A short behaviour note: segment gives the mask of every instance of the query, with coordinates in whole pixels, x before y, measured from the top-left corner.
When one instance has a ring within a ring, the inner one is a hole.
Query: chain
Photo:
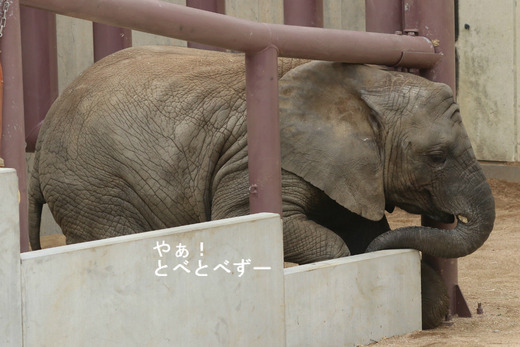
[[[3,0],[2,12],[0,20],[0,39],[3,35],[3,31],[6,25],[7,21],[7,13],[10,5],[10,1],[9,0],[5,0],[4,2]]]

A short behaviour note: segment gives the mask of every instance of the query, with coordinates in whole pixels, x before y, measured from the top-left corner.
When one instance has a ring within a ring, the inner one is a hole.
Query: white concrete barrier
[[[385,251],[283,269],[282,231],[280,217],[272,214],[261,214],[199,224],[19,254],[17,173],[11,169],[0,169],[0,346],[110,346],[353,346],[421,329],[419,258],[418,252],[410,250]]]
[[[272,213],[248,216],[61,247],[22,254],[23,312],[24,342],[26,346],[261,346],[283,346],[285,341],[282,234],[280,218]]]
[[[320,346],[353,346],[374,342],[383,338],[402,334],[421,329],[421,293],[419,252],[412,250],[388,250],[285,269],[285,305],[286,335],[287,347]]]
[[[18,181],[15,169],[0,168],[0,346],[17,347],[22,346],[22,338],[20,289],[20,268],[19,253],[20,249],[19,228],[18,189]]]

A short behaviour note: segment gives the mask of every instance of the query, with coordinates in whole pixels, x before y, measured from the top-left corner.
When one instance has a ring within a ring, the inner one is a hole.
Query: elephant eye
[[[428,155],[431,162],[435,165],[440,165],[444,164],[447,158],[446,153],[442,151],[434,151],[436,152],[432,152]]]

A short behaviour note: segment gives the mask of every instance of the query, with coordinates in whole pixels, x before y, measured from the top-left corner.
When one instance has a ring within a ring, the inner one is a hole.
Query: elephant
[[[278,58],[279,100],[281,149],[284,260],[301,264],[390,248],[412,248],[433,256],[452,258],[468,255],[480,247],[492,231],[495,215],[492,193],[473,151],[450,87],[409,73],[399,72],[377,66],[285,58]],[[237,53],[210,52],[184,48],[150,46],[129,48],[108,56],[85,71],[67,88],[51,107],[39,133],[29,187],[29,216],[31,248],[40,249],[39,230],[42,206],[46,202],[69,243],[74,243],[249,214],[249,194],[244,55]],[[415,226],[390,230],[385,214],[396,206],[412,213],[422,214],[441,222],[458,221],[454,231]],[[423,312],[438,312],[427,319],[436,325],[448,309],[445,299],[439,299],[433,308],[423,308]],[[447,295],[433,290],[439,298]]]

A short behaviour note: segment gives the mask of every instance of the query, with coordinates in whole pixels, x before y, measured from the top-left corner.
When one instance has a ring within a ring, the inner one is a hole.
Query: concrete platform
[[[421,294],[419,253],[414,250],[386,250],[377,252],[285,269],[285,311],[287,347],[320,346],[355,346],[377,341],[384,337],[399,335],[421,329]]]
[[[480,162],[484,173],[487,178],[497,179],[512,182],[520,183],[520,163],[511,163],[489,162]]]
[[[24,339],[26,346],[243,346],[282,346],[285,340],[281,222],[277,215],[260,214],[92,242],[60,247],[22,254],[23,312]]]
[[[145,233],[19,254],[18,197],[15,170],[0,169],[0,313],[0,346],[9,346],[216,346],[353,346],[420,329],[420,285],[418,252],[409,250],[386,251],[283,269],[282,226],[278,215],[260,214]]]

